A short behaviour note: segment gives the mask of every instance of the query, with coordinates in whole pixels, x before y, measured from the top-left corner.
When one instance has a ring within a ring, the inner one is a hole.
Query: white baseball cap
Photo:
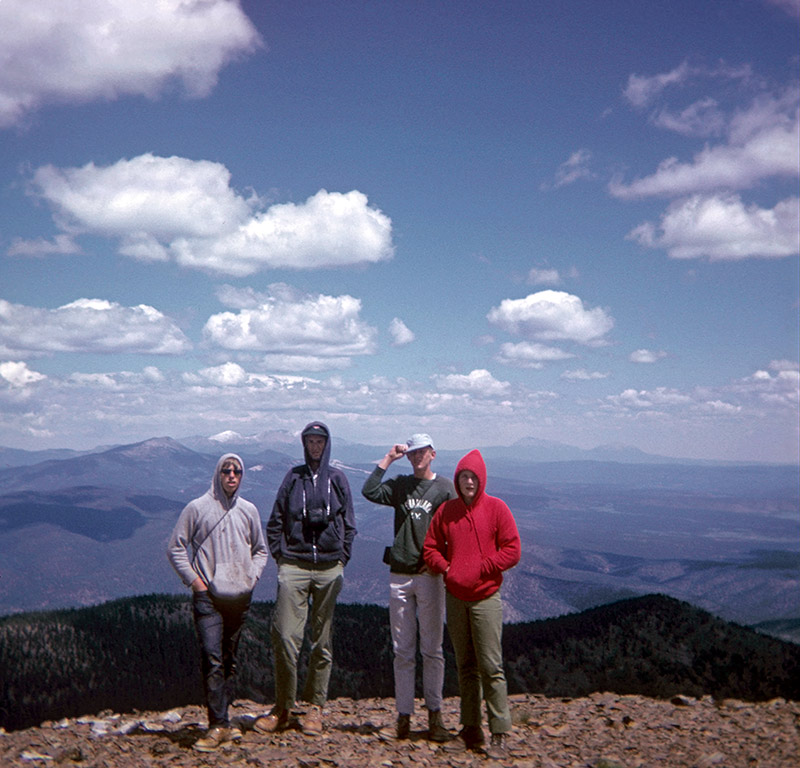
[[[422,433],[417,433],[412,435],[410,439],[407,442],[407,453],[427,447],[430,447],[433,451],[435,448],[432,439],[428,434]]]

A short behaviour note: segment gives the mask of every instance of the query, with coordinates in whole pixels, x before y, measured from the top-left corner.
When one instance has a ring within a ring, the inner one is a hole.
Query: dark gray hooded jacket
[[[285,560],[316,564],[340,562],[346,565],[351,556],[352,544],[356,531],[353,503],[348,480],[341,470],[330,465],[331,442],[329,429],[323,423],[316,421],[306,425],[301,435],[306,463],[293,467],[284,478],[278,491],[271,515],[266,527],[266,534],[269,550],[276,561]],[[316,475],[311,472],[304,437],[309,434],[317,434],[326,436],[326,444]]]

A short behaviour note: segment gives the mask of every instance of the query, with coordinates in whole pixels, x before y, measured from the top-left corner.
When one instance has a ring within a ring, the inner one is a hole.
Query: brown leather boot
[[[428,739],[433,742],[442,743],[449,742],[452,738],[452,734],[445,728],[442,719],[440,710],[428,711]]]
[[[508,757],[508,752],[507,733],[495,733],[491,735],[490,743],[486,750],[487,758],[495,760],[502,760]]]
[[[279,732],[286,729],[288,726],[289,715],[288,711],[284,710],[273,709],[270,713],[261,716],[256,719],[253,726],[256,731],[269,734]]]
[[[306,714],[301,719],[301,723],[302,731],[308,735],[313,736],[321,735],[323,731],[323,718],[322,707],[318,705],[310,705]]]

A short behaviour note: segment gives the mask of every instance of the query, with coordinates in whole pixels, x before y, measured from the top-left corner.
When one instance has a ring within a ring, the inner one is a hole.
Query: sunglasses
[[[223,475],[228,475],[232,473],[237,477],[242,475],[242,470],[237,468],[224,468],[219,471]]]

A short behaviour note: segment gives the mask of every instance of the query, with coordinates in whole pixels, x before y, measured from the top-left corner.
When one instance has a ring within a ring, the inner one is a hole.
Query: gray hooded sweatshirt
[[[229,498],[223,489],[220,471],[226,461],[234,459],[244,468],[241,457],[230,452],[221,457],[216,466],[210,489],[202,496],[190,502],[182,511],[170,539],[166,556],[187,587],[199,576],[213,596],[228,599],[241,597],[252,592],[267,562],[267,550],[258,510],[252,503],[240,497],[238,491]]]

